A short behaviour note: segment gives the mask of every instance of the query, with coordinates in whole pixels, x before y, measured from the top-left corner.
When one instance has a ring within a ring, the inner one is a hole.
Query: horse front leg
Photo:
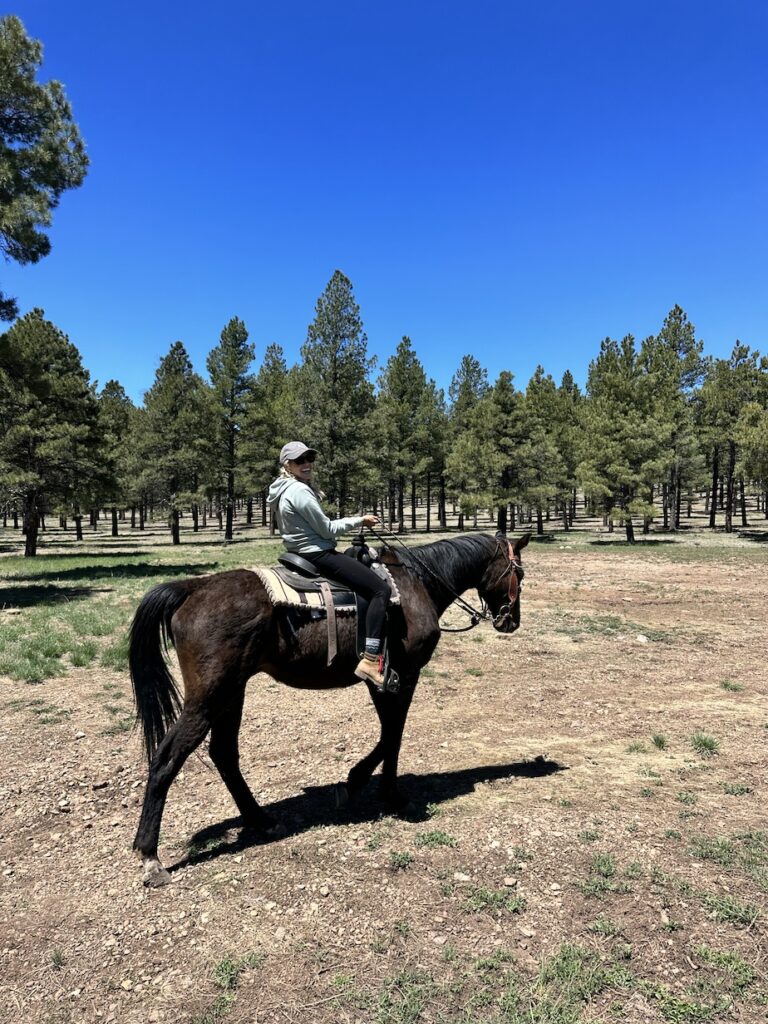
[[[416,685],[417,679],[402,679],[400,691],[396,694],[383,694],[376,692],[372,695],[382,726],[381,740],[383,749],[383,760],[380,790],[382,800],[393,812],[401,809],[409,802],[401,793],[398,786],[398,764],[404,728]]]
[[[381,790],[384,801],[393,808],[401,807],[404,802],[400,798],[397,786],[397,766],[404,727],[418,677],[402,680],[400,691],[396,694],[379,692],[372,684],[367,685],[380,721],[381,732],[379,740],[371,751],[349,771],[345,790],[340,793],[338,803],[343,806],[347,798],[354,799],[370,780],[375,769],[383,762]]]

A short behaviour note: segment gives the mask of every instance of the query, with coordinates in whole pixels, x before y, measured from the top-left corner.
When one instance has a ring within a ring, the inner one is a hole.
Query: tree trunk
[[[445,488],[445,478],[442,473],[439,478],[438,516],[439,524],[444,531],[447,527],[446,505]]]
[[[171,513],[171,521],[170,523],[172,539],[172,544],[176,545],[180,544],[179,512],[174,508]]]
[[[142,500],[139,505],[139,530],[144,531],[145,527],[146,509],[146,505],[144,500]]]
[[[625,521],[626,539],[628,543],[635,543],[635,536],[633,523],[632,519],[629,515]]]
[[[234,496],[234,470],[229,470],[227,474],[226,515],[225,540],[233,540],[233,535]]]
[[[246,525],[251,525],[253,521],[253,500],[252,496],[249,496],[246,502]]]
[[[417,503],[416,480],[415,476],[412,476],[411,481],[411,527],[412,531],[416,532],[416,507]]]
[[[739,478],[739,492],[741,508],[741,523],[743,528],[746,528],[748,525],[746,504],[744,479],[741,475]]]
[[[507,528],[507,508],[506,504],[500,504],[497,513],[497,531],[506,534]]]
[[[674,497],[674,504],[673,515],[674,529],[677,530],[680,528],[680,523],[681,519],[680,515],[681,505],[681,478],[679,472],[676,475],[676,483]]]
[[[24,521],[25,545],[25,557],[31,557],[36,556],[39,525],[39,511],[37,505],[37,494],[29,491],[26,497]]]
[[[113,505],[111,509],[111,533],[112,537],[118,537],[118,527],[117,508]]]
[[[563,527],[566,532],[569,531],[568,505],[566,501],[563,501],[562,508],[562,515]]]
[[[191,511],[193,527],[193,532],[199,532],[199,507],[197,502],[193,502],[191,507]]]
[[[464,530],[464,512],[460,509],[458,516],[457,528],[460,532]]]
[[[267,512],[268,508],[267,503],[267,490],[266,488],[261,491],[261,525],[265,527],[267,526]]]
[[[75,524],[76,541],[83,541],[82,519],[82,515],[77,513],[73,516]]]
[[[669,488],[667,483],[662,484],[662,499],[663,521],[663,526],[664,530],[668,530],[669,526]]]
[[[536,512],[537,531],[537,535],[543,535],[544,531],[542,510],[540,505],[537,505]]]
[[[727,534],[733,532],[734,481],[736,450],[735,442],[729,440],[728,445],[729,451],[726,478],[725,517],[725,528]]]
[[[427,471],[426,482],[426,532],[429,533],[431,529],[431,473]]]
[[[709,527],[714,530],[716,525],[717,501],[717,493],[719,473],[719,448],[716,444],[713,451],[712,466],[712,477],[710,497],[709,518]]]

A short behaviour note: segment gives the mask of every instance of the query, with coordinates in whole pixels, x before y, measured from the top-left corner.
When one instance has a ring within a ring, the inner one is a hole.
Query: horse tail
[[[188,580],[161,584],[152,588],[142,600],[135,614],[129,633],[129,665],[136,708],[136,724],[143,730],[143,743],[148,761],[152,759],[159,744],[170,727],[177,719],[181,706],[181,698],[175,681],[169,671],[165,656],[174,642],[171,626],[172,617],[188,597],[197,581]]]

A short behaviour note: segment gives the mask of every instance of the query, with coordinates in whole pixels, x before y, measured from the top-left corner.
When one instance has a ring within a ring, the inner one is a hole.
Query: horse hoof
[[[341,810],[347,808],[350,802],[350,795],[347,785],[343,783],[338,783],[335,788],[335,805],[337,810]]]
[[[171,876],[159,861],[154,861],[145,865],[145,871],[143,881],[144,886],[151,888],[158,888],[166,885],[171,882]]]

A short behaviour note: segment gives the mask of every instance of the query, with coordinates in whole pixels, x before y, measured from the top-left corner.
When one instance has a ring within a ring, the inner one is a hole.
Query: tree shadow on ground
[[[618,537],[612,540],[607,540],[600,538],[588,540],[589,546],[612,547],[619,547],[631,550],[638,550],[644,547],[653,547],[669,545],[673,545],[680,542],[676,539],[671,537],[667,538],[639,538],[634,542],[628,542],[625,538],[619,539]]]
[[[29,608],[35,606],[50,605],[82,600],[99,593],[107,593],[108,589],[91,587],[63,587],[47,584],[48,585],[16,587],[0,586],[0,610]]]
[[[746,530],[741,530],[738,534],[739,539],[745,539],[757,543],[768,543],[768,531]]]
[[[213,571],[217,568],[217,563],[206,562],[204,563],[189,563],[173,565],[160,565],[145,563],[128,563],[109,566],[86,566],[69,569],[22,573],[13,576],[14,580],[50,580],[54,581],[65,580],[101,580],[105,578],[123,579],[132,578],[194,576]]]
[[[264,835],[244,827],[240,816],[229,818],[200,830],[192,836],[188,844],[189,853],[167,869],[172,873],[187,866],[213,860],[223,854],[230,854],[296,836],[319,826],[373,822],[390,813],[375,796],[376,776],[365,791],[353,804],[337,808],[338,796],[346,794],[346,787],[342,784],[305,787],[303,794],[277,801],[265,808],[280,824],[274,834]],[[569,769],[568,767],[540,756],[533,760],[419,775],[407,774],[400,777],[400,787],[409,800],[398,816],[414,823],[430,820],[433,805],[473,792],[478,784],[517,778],[538,779]],[[229,834],[239,829],[234,837]]]

